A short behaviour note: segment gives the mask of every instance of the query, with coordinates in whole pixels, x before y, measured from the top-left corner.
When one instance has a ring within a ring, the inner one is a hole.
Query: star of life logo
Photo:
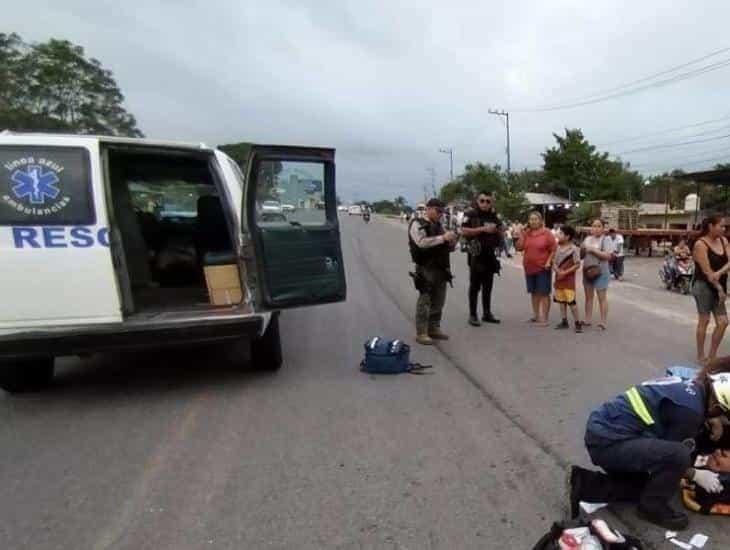
[[[2,201],[15,210],[26,215],[41,216],[48,216],[56,213],[66,207],[71,201],[70,197],[63,196],[59,176],[63,171],[64,167],[53,161],[43,158],[26,157],[17,159],[4,164],[5,169],[9,172],[8,192],[2,195]]]

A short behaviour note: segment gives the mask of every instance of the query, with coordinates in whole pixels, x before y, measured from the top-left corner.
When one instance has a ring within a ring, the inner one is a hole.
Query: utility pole
[[[449,155],[450,163],[450,181],[454,181],[453,164],[453,151],[454,153],[453,147],[449,147],[447,148],[441,148],[440,147],[439,152],[444,153]]]
[[[508,179],[511,172],[511,163],[510,140],[510,134],[509,113],[503,110],[497,111],[499,110],[490,109],[487,111],[491,114],[503,117],[506,119],[506,139],[507,171]]]

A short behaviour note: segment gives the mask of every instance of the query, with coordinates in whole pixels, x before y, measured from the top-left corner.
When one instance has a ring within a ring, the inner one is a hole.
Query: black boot
[[[577,517],[579,513],[579,501],[591,503],[639,502],[642,491],[646,483],[647,475],[643,474],[622,474],[616,473],[609,475],[603,472],[590,470],[577,466],[571,466],[567,476],[566,490],[570,507],[571,518]]]
[[[483,314],[482,321],[486,323],[496,324],[500,324],[501,322],[500,320],[494,317],[491,313]]]
[[[469,319],[468,321],[471,326],[481,326],[481,324],[479,320],[476,315],[470,315]]]
[[[656,502],[652,503],[642,503],[637,506],[637,515],[644,520],[669,530],[685,530],[689,524],[688,516],[684,513],[673,509],[666,503],[662,502]]]

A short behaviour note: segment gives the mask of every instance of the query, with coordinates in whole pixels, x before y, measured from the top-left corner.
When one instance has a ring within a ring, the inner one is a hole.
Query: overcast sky
[[[664,70],[729,46],[730,3],[723,1],[591,1],[580,0],[440,1],[295,0],[239,1],[21,1],[4,6],[0,31],[17,32],[28,42],[62,37],[81,45],[113,72],[140,127],[148,137],[200,141],[216,144],[238,141],[329,146],[337,148],[338,192],[346,199],[392,198],[400,194],[413,201],[423,197],[423,185],[432,186],[428,168],[434,168],[436,187],[449,179],[448,158],[438,148],[453,147],[456,173],[473,160],[506,165],[504,124],[488,112],[489,107],[511,110],[512,170],[541,167],[540,152],[553,143],[552,133],[567,127],[581,127],[588,139],[614,153],[665,143],[730,135],[730,120],[630,141],[630,137],[729,116],[730,66],[666,87],[570,110],[530,113],[523,110],[584,97]],[[646,172],[681,166],[694,170],[714,165],[705,158],[730,159],[730,139],[721,139],[694,145],[621,155]],[[730,59],[730,51],[703,62],[708,63]]]

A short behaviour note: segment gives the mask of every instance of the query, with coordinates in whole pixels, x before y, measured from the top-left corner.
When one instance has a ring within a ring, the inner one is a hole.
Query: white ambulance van
[[[11,393],[42,388],[52,380],[55,357],[138,348],[157,348],[244,339],[250,341],[253,366],[276,370],[282,363],[278,317],[282,309],[343,301],[346,291],[336,205],[334,149],[279,146],[253,146],[244,175],[232,159],[219,150],[201,145],[111,137],[2,133],[0,144],[0,387]],[[295,211],[268,212],[263,203],[285,199],[301,205]]]

